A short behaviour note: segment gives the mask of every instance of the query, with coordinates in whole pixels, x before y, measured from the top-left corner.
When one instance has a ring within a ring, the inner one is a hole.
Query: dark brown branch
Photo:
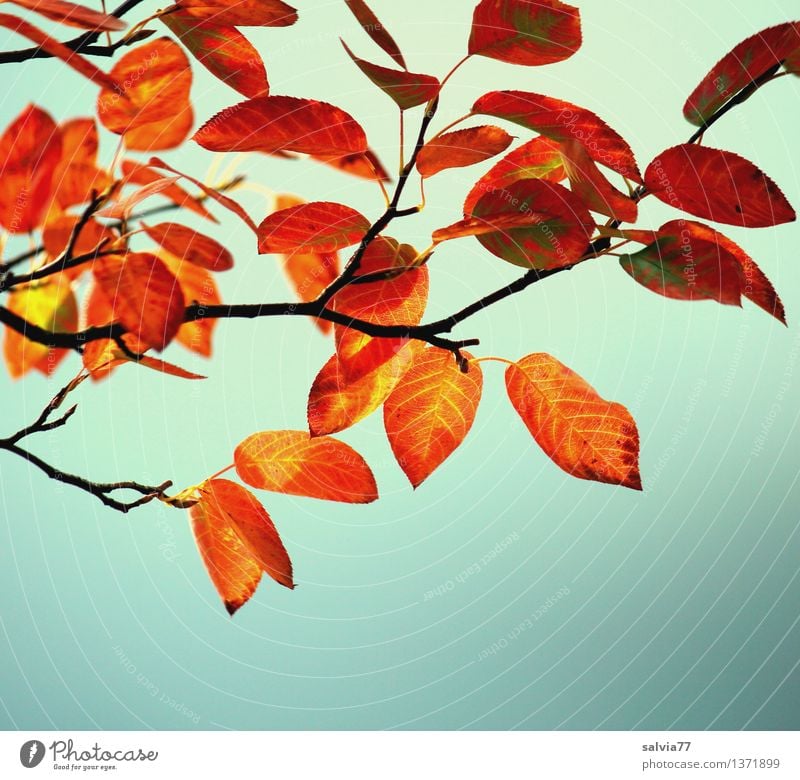
[[[86,32],[64,43],[66,47],[77,53],[99,56],[111,56],[119,47],[132,44],[149,36],[153,31],[141,31],[128,39],[124,38],[116,43],[109,46],[95,46],[101,35],[101,31]],[[0,52],[0,64],[13,63],[18,63],[33,59],[48,58],[53,56],[38,47],[31,47],[26,49],[8,52]],[[108,14],[115,17],[120,18],[140,4],[144,0],[127,0]]]
[[[61,406],[68,395],[86,378],[86,374],[82,372],[54,396],[34,422],[8,437],[0,440],[0,449],[4,450],[24,459],[45,473],[49,478],[71,485],[97,497],[103,504],[123,513],[163,496],[172,483],[167,481],[157,486],[146,485],[135,481],[123,481],[110,483],[94,482],[79,476],[61,471],[38,456],[19,446],[20,441],[32,435],[56,429],[65,425],[78,408],[74,405],[58,418],[50,419],[53,413]],[[139,498],[129,502],[120,501],[111,494],[121,490],[128,490],[139,494]]]

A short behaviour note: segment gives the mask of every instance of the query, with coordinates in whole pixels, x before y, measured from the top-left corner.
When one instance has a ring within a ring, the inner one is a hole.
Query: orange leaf
[[[366,152],[347,155],[339,157],[325,158],[318,158],[322,162],[343,172],[362,178],[387,182],[391,181],[391,177],[376,154],[368,148]]]
[[[48,221],[43,230],[42,234],[43,244],[47,253],[52,260],[59,257],[65,250],[79,218],[68,214],[64,214],[56,218]],[[88,255],[98,248],[102,241],[107,241],[103,249],[110,249],[116,238],[115,234],[108,228],[93,219],[89,219],[82,228],[74,247],[73,256]],[[71,279],[76,279],[86,270],[91,267],[91,263],[86,263],[64,271],[67,277]]]
[[[215,76],[245,96],[251,98],[266,96],[269,90],[265,66],[258,52],[243,34],[232,26],[201,21],[185,12],[176,12],[160,16],[161,21],[174,33],[199,62]]]
[[[98,216],[114,219],[120,219],[127,220],[136,206],[147,198],[171,188],[178,181],[178,177],[160,177],[143,186],[132,194],[97,212]]]
[[[237,472],[246,483],[254,487],[286,494],[350,503],[370,503],[378,498],[377,488],[371,471],[361,456],[346,444],[328,437],[312,438],[307,431],[264,431],[253,435],[239,444],[234,455]]]
[[[478,201],[485,193],[501,190],[518,180],[534,178],[558,183],[566,178],[560,144],[542,136],[538,136],[511,152],[493,167],[478,181],[469,194],[464,205],[464,216],[471,216]]]
[[[369,7],[364,0],[345,0],[346,4],[370,38],[379,46],[402,68],[406,70],[406,64],[402,54],[397,44]]]
[[[53,332],[74,332],[78,325],[78,313],[76,300],[68,279],[60,275],[49,280],[15,289],[9,294],[6,305],[8,309],[32,324]],[[54,372],[60,362],[66,357],[68,350],[50,348],[44,344],[30,341],[17,331],[7,328],[4,346],[5,361],[12,378],[18,378],[35,369],[48,376]]]
[[[402,111],[422,104],[427,103],[438,95],[440,87],[439,81],[434,77],[423,74],[411,73],[406,70],[395,70],[371,63],[356,56],[342,40],[342,44],[350,58],[369,79],[392,99]]]
[[[129,253],[123,258],[112,256],[100,258],[94,262],[93,271],[96,282],[112,306],[114,317],[135,337],[156,350],[163,350],[174,337],[183,322],[185,304],[181,289],[175,277],[159,259],[152,255],[144,253]]]
[[[112,69],[111,76],[119,86],[113,89],[103,88],[98,98],[97,110],[100,121],[109,131],[123,136],[128,149],[146,151],[171,149],[180,145],[187,137],[192,127],[193,113],[189,97],[192,75],[188,60],[180,46],[169,38],[164,37],[144,44],[125,54]]]
[[[384,325],[417,325],[423,317],[427,303],[429,287],[428,269],[424,267],[408,269],[418,254],[410,245],[401,245],[392,238],[379,236],[369,246],[363,255],[357,277],[388,271],[398,271],[389,278],[349,285],[337,293],[331,304],[338,311],[353,318]],[[354,382],[395,357],[409,341],[402,338],[375,338],[342,326],[335,326],[337,352],[341,367],[350,382]]]
[[[589,110],[561,100],[535,93],[520,91],[495,91],[482,96],[474,105],[472,110],[473,114],[486,114],[518,124],[557,141],[576,140],[584,144],[590,157],[597,162],[616,171],[630,180],[638,182],[642,181],[632,150],[625,140],[601,119]]]
[[[384,405],[384,424],[394,456],[415,489],[463,442],[473,424],[482,392],[482,373],[478,363],[472,362],[467,373],[461,371],[451,352],[436,348],[429,348],[417,354],[412,365],[389,396]],[[470,355],[465,352],[464,356],[469,359]]]
[[[485,248],[505,261],[522,267],[543,270],[569,265],[576,261],[586,252],[594,226],[594,222],[583,204],[575,194],[558,184],[538,179],[522,179],[501,190],[490,190],[479,199],[474,208],[473,215],[458,223],[436,231],[433,235],[434,243],[473,234]]]
[[[469,48],[469,54],[484,56],[513,64],[533,66],[558,62],[569,57],[579,49],[582,41],[579,12],[577,8],[555,0],[480,0],[474,12]]]
[[[167,198],[177,205],[195,213],[213,222],[218,221],[204,206],[197,197],[193,196],[176,184],[172,184],[159,191],[159,194]],[[121,165],[122,171],[125,178],[124,183],[129,183],[143,185],[152,183],[163,178],[162,176],[147,166],[128,159],[123,159]]]
[[[14,4],[34,11],[51,20],[67,25],[93,31],[120,31],[127,27],[126,23],[120,19],[64,0],[11,0]]]
[[[430,177],[441,171],[451,168],[468,166],[482,162],[504,151],[512,142],[514,138],[497,126],[482,126],[451,132],[435,138],[424,146],[417,157],[416,166],[420,174],[425,177]]]
[[[748,38],[723,57],[702,80],[686,101],[683,110],[685,118],[693,124],[700,126],[729,100],[759,77],[791,56],[800,54],[800,22],[791,22],[768,28]]]
[[[295,9],[280,0],[238,0],[234,3],[224,0],[180,0],[181,11],[186,14],[218,25],[235,26],[273,26],[280,27],[293,25],[297,20],[297,13]]]
[[[100,70],[91,62],[75,52],[67,46],[52,38],[34,26],[23,20],[7,14],[0,13],[0,25],[24,36],[36,43],[38,47],[52,56],[60,59],[82,75],[105,89],[116,89],[116,83],[112,77]]]
[[[291,560],[269,515],[254,495],[240,485],[224,479],[214,479],[203,484],[200,489],[200,500],[189,509],[193,532],[202,558],[211,579],[231,616],[251,597],[260,581],[262,570],[280,584],[290,589],[294,588]]]
[[[213,271],[219,272],[231,269],[234,264],[233,258],[230,252],[213,239],[177,223],[163,223],[150,227],[142,223],[142,228],[148,236],[166,250],[176,257],[181,258],[200,267]]]
[[[40,226],[45,217],[52,192],[53,174],[61,156],[61,139],[59,130],[48,113],[30,104],[9,126],[0,138],[0,177],[2,184],[0,191],[0,224],[12,233],[27,233]]]
[[[326,202],[312,202],[290,207],[270,214],[258,227],[259,253],[291,253],[298,251],[324,253],[334,252],[359,242],[369,229],[370,223],[365,217],[350,207],[341,204]]]
[[[512,404],[541,448],[563,470],[575,477],[620,485],[641,491],[641,481],[638,468],[639,438],[635,422],[624,406],[603,400],[585,380],[547,353],[530,354],[506,370],[506,387]]]
[[[254,222],[240,205],[232,199],[205,184],[199,180],[176,170],[157,158],[150,158],[148,165],[168,170],[182,177],[187,179],[200,188],[207,197],[214,200],[227,209],[238,216],[254,233],[257,233],[257,228]]]
[[[245,101],[224,110],[210,119],[194,134],[193,139],[203,148],[216,152],[253,151],[271,154],[283,151],[306,153],[321,157],[335,157],[367,151],[366,135],[360,125],[348,114],[335,106],[319,101],[280,96],[270,96]]]
[[[569,178],[571,191],[575,193],[591,211],[609,216],[618,221],[635,222],[638,215],[637,203],[632,199],[615,188],[600,171],[582,144],[576,141],[568,141],[561,144],[563,164]]]
[[[648,167],[645,174],[645,185],[659,200],[699,217],[742,227],[766,227],[793,221],[797,216],[776,184],[752,163],[734,153],[692,144],[682,144],[663,151]]]
[[[355,381],[350,381],[342,368],[338,357],[334,355],[327,361],[314,380],[308,399],[307,414],[310,432],[314,436],[330,435],[350,427],[371,414],[381,406],[411,365],[415,353],[422,348],[421,342],[413,341],[408,343],[388,361],[380,365]]]
[[[63,122],[60,127],[62,141],[62,150],[60,162],[53,175],[53,183],[55,190],[55,201],[63,208],[88,202],[92,197],[92,192],[99,193],[103,192],[111,185],[111,178],[106,171],[97,168],[96,163],[98,144],[97,128],[93,119],[79,118]]]
[[[196,303],[203,307],[221,304],[222,302],[215,280],[208,271],[198,266],[167,254],[161,259],[178,280],[187,305]],[[183,323],[177,333],[176,340],[188,349],[204,357],[210,357],[212,352],[212,337],[218,323],[216,319],[209,318]]]

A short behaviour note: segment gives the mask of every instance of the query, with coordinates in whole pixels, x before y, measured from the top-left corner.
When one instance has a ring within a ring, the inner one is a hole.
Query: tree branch
[[[101,35],[101,31],[94,31],[85,33],[62,44],[75,52],[89,55],[102,56],[111,56],[119,47],[131,44],[143,39],[141,34],[146,31],[141,31],[130,38],[124,38],[116,43],[109,46],[94,46]],[[0,64],[18,63],[33,59],[50,58],[52,55],[44,51],[39,47],[31,47],[26,49],[7,52],[0,52]],[[119,19],[140,4],[144,0],[127,0],[108,14]],[[148,37],[152,33],[148,31],[144,37]]]

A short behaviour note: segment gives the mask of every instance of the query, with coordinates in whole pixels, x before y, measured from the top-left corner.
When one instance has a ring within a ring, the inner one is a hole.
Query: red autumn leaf
[[[0,191],[0,224],[11,233],[27,233],[40,226],[46,215],[53,187],[53,175],[61,156],[61,137],[57,126],[49,114],[33,105],[29,105],[9,126],[0,138],[0,177],[2,184]]]
[[[411,341],[394,354],[392,358],[356,380],[350,380],[342,367],[338,356],[334,355],[327,361],[314,380],[309,395],[307,410],[309,429],[313,436],[330,435],[351,427],[374,412],[381,406],[411,365],[415,353],[423,347],[420,341]]]
[[[100,258],[94,262],[93,269],[95,281],[112,306],[114,317],[136,338],[144,342],[150,347],[160,351],[174,338],[183,321],[185,305],[181,289],[175,277],[159,259],[152,255],[144,253],[129,253],[122,258],[114,256]]]
[[[186,209],[200,216],[213,222],[217,222],[216,218],[207,210],[198,197],[192,195],[176,184],[172,184],[157,193],[167,198],[178,207]],[[162,175],[154,171],[150,167],[129,159],[123,159],[121,165],[125,183],[144,185],[162,179]]]
[[[78,325],[77,303],[68,278],[59,275],[43,281],[12,290],[6,302],[7,308],[31,324],[53,332],[75,332]],[[30,341],[15,330],[7,327],[4,345],[4,357],[11,377],[15,379],[34,369],[48,376],[53,373],[59,364],[68,355],[68,350],[50,348],[46,344]]]
[[[292,253],[296,251],[324,253],[334,252],[359,242],[369,229],[370,223],[365,217],[350,207],[341,204],[326,202],[312,202],[290,207],[270,214],[258,227],[259,253]]]
[[[784,307],[772,284],[752,258],[736,243],[707,225],[689,220],[680,219],[668,222],[661,226],[654,240],[669,235],[679,237],[683,241],[687,240],[687,235],[693,240],[702,240],[717,245],[720,256],[730,256],[740,265],[739,272],[742,294],[785,325],[786,321]]]
[[[286,494],[349,503],[370,503],[378,498],[377,488],[371,470],[361,456],[349,446],[337,440],[327,437],[312,438],[307,431],[265,431],[252,435],[239,444],[234,455],[237,473],[248,484],[254,487]]]
[[[160,258],[178,280],[186,305],[197,304],[203,307],[218,305],[222,302],[215,280],[207,270],[177,257],[167,254]],[[176,340],[186,348],[204,357],[212,357],[212,337],[218,323],[216,319],[208,318],[183,323],[177,332]]]
[[[265,66],[258,52],[243,34],[233,26],[216,23],[204,22],[184,12],[175,11],[161,16],[160,18],[202,65],[208,69],[212,74],[248,98],[268,96],[269,88]]]
[[[32,10],[49,19],[63,24],[88,30],[109,31],[120,31],[127,27],[126,23],[120,19],[65,0],[10,0],[16,5]]]
[[[701,218],[744,227],[766,227],[793,221],[797,216],[776,184],[752,163],[734,153],[692,144],[682,144],[663,151],[648,167],[645,173],[645,185],[657,198],[668,204]]]
[[[283,96],[271,96],[245,101],[226,109],[213,117],[196,132],[193,138],[201,147],[216,152],[254,151],[272,154],[283,151],[305,153],[320,157],[336,157],[365,152],[367,148],[366,134],[356,120],[343,110],[324,102]]]
[[[414,488],[418,487],[463,441],[473,424],[482,392],[482,373],[478,363],[471,362],[467,373],[461,371],[451,352],[436,348],[429,348],[416,354],[412,366],[404,375],[384,404],[384,424],[391,447],[396,459]],[[467,353],[463,353],[468,360],[472,357]]]
[[[104,208],[97,212],[97,216],[113,219],[127,220],[136,206],[148,198],[171,188],[178,181],[178,177],[169,177],[165,176],[157,179],[141,187],[133,193]]]
[[[234,3],[223,0],[180,0],[181,11],[188,15],[217,25],[281,27],[293,25],[298,19],[296,9],[279,0],[238,0]]]
[[[472,28],[469,44],[469,54],[488,57],[512,64],[534,66],[558,62],[569,57],[579,49],[582,41],[579,9],[556,0],[480,0],[474,12]]]
[[[511,136],[499,127],[489,125],[450,132],[433,139],[421,149],[416,162],[417,171],[424,177],[430,177],[441,171],[451,168],[468,166],[482,162],[506,150],[513,140]]]
[[[185,226],[175,223],[162,223],[151,227],[142,223],[142,228],[149,237],[167,251],[176,257],[183,259],[202,268],[217,272],[225,271],[231,269],[234,264],[233,257],[228,250],[213,239]]]
[[[635,281],[662,296],[682,300],[713,300],[730,305],[741,305],[741,269],[736,259],[715,243],[694,237],[683,231],[677,235],[667,234],[637,253],[621,256],[620,265]]]
[[[46,222],[42,232],[42,242],[46,252],[51,260],[60,257],[67,247],[78,221],[79,217],[67,214],[63,214]],[[117,237],[112,230],[93,219],[89,219],[85,223],[77,237],[72,253],[73,257],[90,254],[100,250],[101,242],[103,251],[111,249]],[[76,279],[86,270],[90,269],[91,263],[84,263],[63,272],[69,279]]]
[[[421,321],[427,305],[429,286],[429,275],[426,267],[408,269],[416,259],[417,251],[409,245],[400,244],[392,238],[380,236],[369,245],[362,258],[356,278],[389,272],[388,278],[348,285],[337,293],[331,304],[337,311],[355,319],[383,325],[416,325]],[[374,338],[353,329],[337,325],[335,329],[336,347],[341,369],[349,382],[354,382],[370,373],[383,364],[394,359],[409,341],[403,338]]]
[[[507,368],[506,387],[511,402],[533,437],[548,457],[566,472],[578,478],[620,485],[641,491],[638,465],[639,438],[635,422],[626,408],[620,404],[606,401],[581,377],[548,354],[540,353],[527,356]]]
[[[124,136],[126,147],[131,150],[149,151],[171,149],[180,145],[187,138],[193,123],[193,113],[189,97],[192,75],[188,60],[180,46],[169,38],[163,37],[137,47],[124,55],[112,69],[111,74],[118,86],[101,90],[97,105],[98,118],[109,131]]]
[[[364,0],[345,0],[346,4],[369,37],[393,59],[401,68],[406,69],[406,64],[402,54],[397,44],[369,7]]]
[[[577,196],[559,184],[538,179],[522,179],[501,190],[488,191],[476,203],[471,217],[435,232],[433,238],[436,243],[473,234],[487,250],[510,263],[523,267],[544,270],[572,264],[586,252],[595,225],[586,208]]]
[[[53,174],[54,200],[63,208],[85,203],[92,199],[93,193],[103,193],[111,184],[111,178],[107,172],[96,166],[98,143],[97,126],[93,119],[79,119],[67,120],[60,125],[62,144],[61,159]]]
[[[754,81],[791,56],[800,54],[800,22],[781,24],[765,29],[741,42],[718,62],[701,81],[686,101],[683,110],[685,118],[694,125],[701,126],[721,107]]]
[[[391,177],[378,157],[371,149],[365,152],[329,158],[317,158],[322,162],[343,172],[362,178],[387,182],[391,181]]]
[[[228,210],[235,214],[246,225],[255,233],[257,233],[257,228],[253,220],[237,202],[220,192],[187,174],[176,170],[157,158],[151,158],[148,163],[149,166],[161,168],[172,172],[190,181],[202,191],[207,198],[214,200]]]
[[[406,70],[395,70],[371,63],[356,56],[342,40],[342,44],[351,59],[368,78],[394,101],[402,111],[428,102],[437,96],[440,88],[439,82],[436,78],[423,74],[411,73]]]
[[[313,301],[337,278],[340,272],[339,255],[334,252],[311,252],[297,251],[283,256],[283,268],[299,300],[306,302]],[[279,195],[276,200],[276,207],[278,211],[304,204],[304,201],[294,196],[286,195]],[[332,326],[330,322],[317,319],[316,324],[323,333],[329,333]]]
[[[237,483],[222,479],[214,479],[204,483],[199,490],[199,501],[189,509],[193,533],[206,569],[231,616],[252,596],[264,571],[278,583],[290,589],[294,588],[292,565],[287,552],[269,515],[255,496]]]
[[[575,140],[582,144],[592,159],[635,182],[641,182],[641,176],[631,148],[621,136],[591,111],[567,102],[535,93],[519,91],[489,92],[474,103],[472,114],[485,114],[510,121],[532,130],[559,142]]]
[[[28,38],[49,55],[60,59],[82,75],[105,89],[114,89],[116,84],[113,78],[99,69],[87,59],[77,53],[67,46],[47,35],[36,27],[17,17],[0,13],[0,26],[5,27]]]
[[[617,190],[600,171],[583,146],[578,141],[569,141],[561,144],[563,166],[569,179],[571,191],[576,194],[591,211],[605,215],[621,222],[635,222],[638,215],[637,203],[630,197]]]
[[[561,154],[561,145],[543,136],[538,136],[508,154],[482,177],[471,190],[464,204],[464,216],[471,216],[478,201],[486,192],[502,190],[518,180],[535,178],[558,183],[567,177]]]

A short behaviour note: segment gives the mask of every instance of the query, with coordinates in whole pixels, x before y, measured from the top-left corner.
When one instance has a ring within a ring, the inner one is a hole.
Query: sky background
[[[367,457],[377,477],[382,500],[363,508],[261,493],[293,559],[298,586],[292,593],[267,580],[233,620],[228,617],[200,562],[184,513],[154,505],[122,517],[77,490],[55,484],[6,453],[0,453],[0,726],[6,729],[797,729],[800,725],[799,437],[800,385],[800,229],[794,224],[767,230],[723,229],[752,255],[775,283],[789,312],[787,329],[748,302],[744,309],[664,300],[634,283],[611,258],[548,280],[461,325],[457,336],[482,339],[474,354],[515,358],[542,350],[553,354],[635,415],[641,432],[643,493],[571,479],[541,453],[505,398],[502,366],[485,365],[485,392],[476,423],[462,448],[414,493],[392,458],[379,414],[340,436]],[[171,346],[166,357],[210,377],[192,384],[127,365],[104,383],[80,387],[78,412],[67,427],[29,442],[35,452],[66,469],[99,480],[130,479],[191,485],[229,463],[234,445],[256,430],[304,427],[308,386],[333,349],[308,321],[279,319],[222,323],[211,363]],[[436,127],[464,113],[478,96],[492,89],[517,88],[553,95],[592,109],[628,139],[642,168],[657,154],[692,134],[680,111],[684,100],[712,64],[742,38],[797,14],[795,2],[581,2],[585,46],[569,61],[544,68],[521,68],[476,57],[447,86]],[[358,55],[389,65],[340,1],[296,0],[302,20],[293,28],[247,31],[266,61],[273,93],[329,100],[356,115],[374,147],[393,169],[398,149],[396,108],[349,62],[337,39],[342,35]],[[377,187],[322,167],[249,155],[212,155],[190,142],[165,158],[209,182],[242,173],[249,179],[240,199],[259,222],[277,191],[348,203],[373,218],[382,210]],[[800,203],[800,173],[796,129],[800,122],[800,81],[787,77],[769,85],[708,132],[705,143],[748,156],[774,178],[797,208]],[[402,46],[412,70],[442,76],[466,50],[472,2],[373,1],[374,9]],[[60,65],[38,61],[3,66],[2,127],[32,100],[60,119],[92,113],[97,89]],[[469,239],[443,246],[432,262],[431,318],[449,313],[520,274]],[[238,267],[219,279],[226,302],[275,301],[291,295],[274,256],[257,256],[251,235],[224,212],[209,232],[234,251]],[[488,165],[439,174],[428,186],[428,207],[418,220],[404,220],[393,235],[423,248],[432,230],[458,219],[464,196]],[[53,378],[0,379],[2,436],[31,420],[80,365],[73,355]],[[192,94],[198,124],[240,98],[197,66]],[[640,227],[655,227],[678,213],[649,198],[641,207]],[[116,140],[105,134],[100,157],[108,163]],[[3,49],[18,48],[22,39],[2,31]]]

